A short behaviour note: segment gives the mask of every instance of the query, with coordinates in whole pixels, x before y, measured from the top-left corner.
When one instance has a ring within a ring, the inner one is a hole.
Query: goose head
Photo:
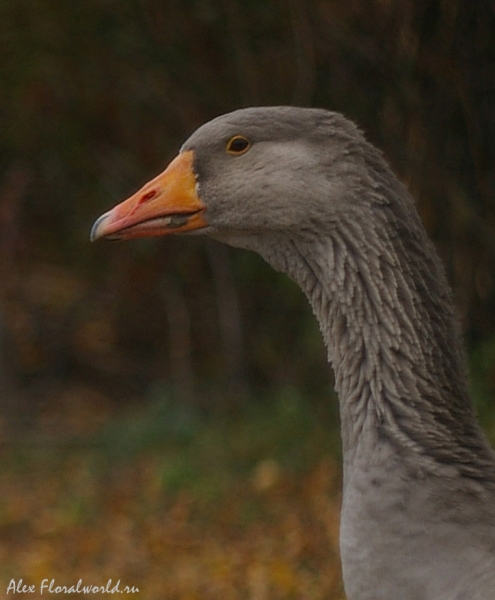
[[[257,250],[262,254],[273,238],[289,239],[299,236],[318,236],[329,234],[340,220],[352,218],[353,213],[363,214],[374,204],[383,204],[383,196],[368,193],[379,185],[369,174],[369,158],[379,154],[371,145],[367,144],[357,128],[341,115],[324,110],[289,107],[260,107],[239,110],[217,118],[202,126],[185,142],[178,155],[165,170],[128,199],[100,217],[93,226],[91,239],[127,239],[176,233],[202,233],[234,246]]]

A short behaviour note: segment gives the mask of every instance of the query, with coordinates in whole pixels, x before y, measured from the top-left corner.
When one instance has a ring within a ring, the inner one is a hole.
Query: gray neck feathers
[[[400,202],[361,203],[354,211],[347,206],[346,218],[332,224],[324,235],[309,232],[292,236],[285,233],[273,234],[278,237],[255,247],[272,266],[287,273],[298,283],[309,299],[320,326],[335,373],[336,390],[340,398],[344,460],[346,468],[369,455],[385,440],[407,461],[407,456],[415,455],[410,463],[432,471],[444,469],[446,465],[467,476],[485,478],[488,464],[493,475],[493,457],[475,420],[472,404],[468,394],[465,361],[449,289],[438,257],[404,188],[394,182],[394,192],[405,195]]]

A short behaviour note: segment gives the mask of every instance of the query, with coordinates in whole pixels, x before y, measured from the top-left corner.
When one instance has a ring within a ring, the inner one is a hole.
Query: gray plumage
[[[196,131],[182,147],[193,152],[198,195],[206,207],[207,227],[200,231],[226,243],[258,252],[266,261],[295,280],[307,296],[319,323],[333,368],[340,405],[344,464],[344,482],[341,527],[341,550],[344,584],[349,600],[495,600],[495,458],[476,421],[467,386],[465,360],[451,296],[440,261],[425,232],[409,193],[390,170],[380,154],[353,124],[340,115],[323,110],[286,107],[267,107],[240,110],[213,120]],[[225,151],[229,138],[243,134],[252,146],[241,155],[231,155]]]
[[[341,550],[345,588],[349,600],[495,600],[495,459],[476,421],[467,388],[465,362],[451,296],[439,259],[424,230],[411,197],[373,146],[366,142],[358,129],[341,115],[320,110],[276,107],[245,109],[213,120],[194,133],[182,149],[194,149],[199,195],[208,208],[209,235],[230,244],[257,251],[275,268],[291,276],[306,294],[317,317],[334,371],[341,412],[344,465],[344,483],[341,528]],[[245,136],[253,145],[243,156],[229,157],[224,150],[227,140],[237,133]]]

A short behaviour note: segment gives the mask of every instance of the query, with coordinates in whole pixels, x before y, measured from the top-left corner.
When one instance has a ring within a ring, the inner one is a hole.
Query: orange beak
[[[104,238],[123,240],[185,232],[206,227],[208,224],[204,217],[205,206],[197,196],[195,176],[193,170],[193,151],[185,151],[177,156],[169,165],[166,170],[144,186],[135,194],[98,218],[91,231],[91,241]]]

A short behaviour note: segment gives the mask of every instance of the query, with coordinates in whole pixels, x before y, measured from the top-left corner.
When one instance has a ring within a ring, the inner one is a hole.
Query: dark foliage
[[[214,389],[221,388],[227,409],[261,387],[294,384],[318,400],[327,396],[329,377],[323,347],[305,301],[291,283],[270,271],[258,258],[199,240],[170,239],[144,243],[89,246],[88,235],[93,219],[160,170],[195,126],[216,115],[249,104],[291,104],[323,106],[346,113],[379,145],[415,195],[423,217],[444,258],[455,292],[467,340],[474,346],[493,338],[495,327],[495,180],[495,12],[489,1],[389,0],[368,3],[362,0],[254,0],[89,0],[82,2],[0,0],[1,91],[0,107],[3,123],[0,145],[0,366],[5,414],[20,412],[34,420],[59,404],[74,382],[115,401],[150,395],[150,386],[162,380],[177,387],[194,402],[209,406]],[[495,369],[488,366],[484,376],[495,379]]]

